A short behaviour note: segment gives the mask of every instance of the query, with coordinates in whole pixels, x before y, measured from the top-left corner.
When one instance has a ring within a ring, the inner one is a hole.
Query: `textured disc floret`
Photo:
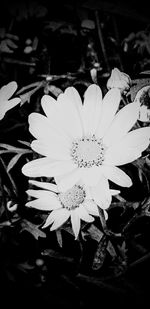
[[[65,192],[61,193],[59,193],[59,199],[64,209],[65,208],[69,210],[70,210],[74,209],[78,207],[84,202],[86,195],[85,191],[83,187],[79,185],[75,185],[75,186]]]
[[[80,168],[84,167],[89,168],[95,165],[95,166],[99,166],[102,165],[103,161],[104,161],[105,147],[103,143],[101,138],[96,138],[95,135],[91,135],[93,136],[87,136],[80,139],[77,139],[73,141],[73,144],[71,150],[71,155],[75,164],[77,164]]]

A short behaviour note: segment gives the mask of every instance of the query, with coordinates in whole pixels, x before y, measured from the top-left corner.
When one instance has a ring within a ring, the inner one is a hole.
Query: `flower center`
[[[82,139],[77,139],[74,141],[73,142],[71,150],[71,155],[75,164],[77,164],[80,168],[84,167],[89,168],[93,166],[93,165],[97,166],[102,165],[103,161],[104,161],[105,147],[102,141],[102,139],[94,137],[96,136],[94,135],[87,137],[80,138]]]
[[[69,210],[75,209],[75,208],[79,207],[82,202],[83,204],[84,198],[85,200],[86,195],[85,191],[82,186],[78,185],[75,185],[74,187],[70,189],[65,192],[61,193],[59,193],[59,199],[63,207]]]

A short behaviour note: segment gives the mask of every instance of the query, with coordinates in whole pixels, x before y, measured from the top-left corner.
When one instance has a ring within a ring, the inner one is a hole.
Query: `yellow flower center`
[[[73,142],[71,150],[71,155],[75,164],[77,164],[80,168],[84,167],[89,168],[95,165],[96,166],[102,165],[103,161],[104,161],[105,147],[102,141],[102,139],[98,138],[95,137],[95,135],[91,135],[93,136],[85,137],[81,138],[74,141]]]
[[[86,195],[85,191],[82,186],[78,185],[75,185],[73,188],[69,189],[65,192],[61,193],[59,193],[59,199],[63,207],[69,210],[75,209],[76,208],[80,206],[80,204],[82,204],[84,200]]]

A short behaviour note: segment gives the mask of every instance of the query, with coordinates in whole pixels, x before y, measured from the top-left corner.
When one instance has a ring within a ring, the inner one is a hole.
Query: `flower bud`
[[[117,88],[122,92],[120,93],[127,93],[127,92],[130,88],[131,84],[131,80],[130,76],[125,73],[124,73],[119,70],[120,69],[114,68],[111,73],[111,75],[107,82],[107,87],[108,89]]]

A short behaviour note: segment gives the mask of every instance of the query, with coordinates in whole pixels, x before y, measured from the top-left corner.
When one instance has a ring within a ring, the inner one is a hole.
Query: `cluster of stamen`
[[[76,164],[81,168],[89,168],[95,165],[95,166],[99,166],[102,165],[103,161],[104,161],[105,147],[102,141],[102,139],[94,137],[96,136],[94,135],[90,136],[84,137],[83,138],[74,140],[72,144],[71,152],[71,156],[75,164]]]
[[[74,187],[70,189],[65,192],[59,193],[59,199],[62,205],[62,207],[67,209],[70,210],[74,209],[78,207],[83,203],[86,196],[86,195],[85,191],[83,187],[79,185],[75,185]]]

